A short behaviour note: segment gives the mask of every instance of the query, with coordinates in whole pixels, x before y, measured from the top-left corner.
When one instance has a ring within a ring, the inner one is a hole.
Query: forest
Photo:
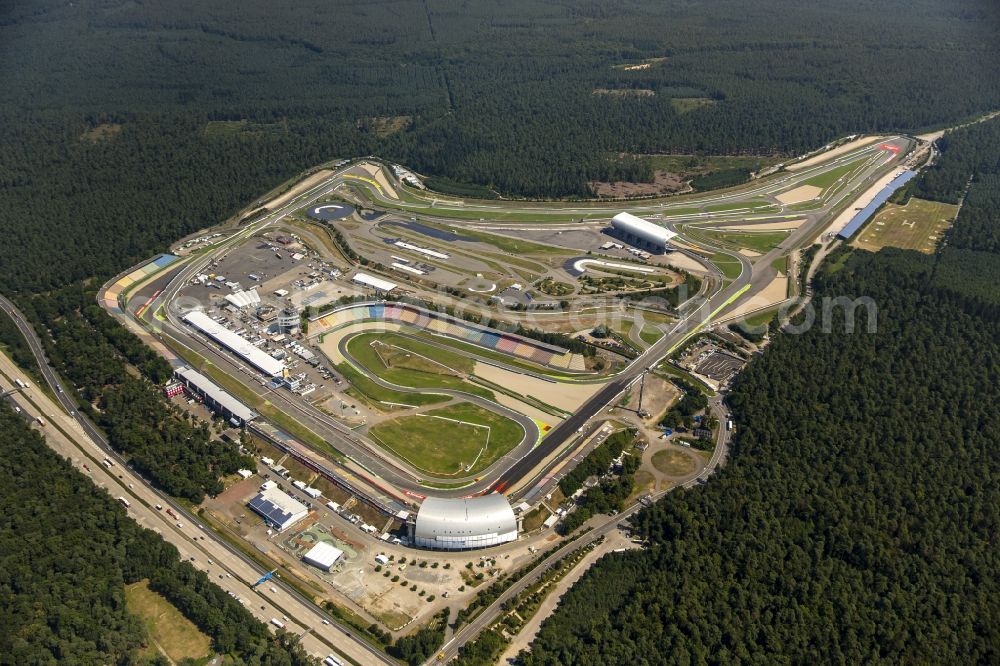
[[[41,337],[49,358],[60,374],[72,383],[79,398],[79,409],[106,433],[110,445],[127,458],[134,468],[171,495],[196,503],[223,490],[220,478],[252,465],[252,460],[240,454],[234,445],[216,439],[207,424],[187,419],[164,399],[158,387],[173,375],[169,364],[97,305],[95,291],[72,284],[62,290],[24,300],[22,306],[25,313],[43,333]],[[140,370],[141,376],[129,371],[130,366]]]
[[[942,249],[932,256],[888,248],[876,254],[841,249],[815,277],[815,297],[870,297],[877,303],[876,330],[870,333],[860,320],[852,333],[844,329],[845,310],[835,309],[829,332],[816,325],[803,334],[783,333],[738,376],[729,403],[737,423],[729,462],[703,486],[673,493],[636,516],[635,527],[648,543],[647,550],[603,557],[562,600],[557,612],[546,621],[523,664],[664,663],[997,663],[1000,657],[1000,583],[992,573],[1000,569],[1000,456],[996,455],[1000,434],[1000,309],[998,303],[997,207],[996,153],[971,156],[997,132],[997,122],[971,126],[942,142],[943,157],[918,188],[952,197],[955,183],[971,182],[968,199]]]
[[[512,2],[404,0],[344,4],[305,0],[286,12],[260,0],[139,3],[122,0],[14,0],[0,7],[0,291],[12,295],[34,324],[58,370],[76,386],[82,406],[135,466],[166,491],[194,502],[219,489],[219,477],[243,462],[204,428],[173,413],[155,390],[167,367],[94,304],[96,285],[188,233],[218,223],[304,169],[333,159],[371,154],[401,162],[449,187],[513,197],[589,197],[588,181],[650,178],[647,154],[795,155],[852,132],[936,128],[1000,108],[1000,8],[990,0],[845,0],[832,4],[789,0]],[[534,658],[540,663],[643,663],[666,655],[789,654],[789,661],[844,653],[842,660],[996,661],[995,554],[982,543],[996,533],[996,464],[982,458],[987,442],[997,440],[994,401],[997,351],[997,168],[961,157],[981,139],[956,133],[943,141],[939,183],[925,179],[926,196],[955,200],[977,169],[946,250],[932,260],[887,252],[874,259],[858,255],[817,289],[871,294],[879,298],[886,338],[805,335],[781,340],[748,370],[736,396],[769,395],[768,401],[735,403],[741,429],[734,461],[712,484],[655,506],[640,519],[653,549],[607,560],[584,580],[542,632]],[[146,530],[0,406],[4,516],[0,534],[0,663],[135,663],[144,632],[122,603],[121,585],[146,578],[239,663],[298,664],[304,660]],[[28,359],[13,330],[3,325],[0,338],[17,358]],[[842,436],[812,428],[807,406]],[[884,373],[896,373],[898,395],[884,396]],[[857,383],[856,396],[838,398],[835,384]],[[710,575],[729,584],[709,587],[699,581]]]
[[[724,0],[708,3],[593,0],[561,3],[413,0],[343,5],[306,0],[293,11],[273,11],[272,3],[187,0],[165,4],[106,0],[19,0],[0,4],[0,81],[6,93],[0,101],[0,229],[8,242],[0,246],[0,291],[42,291],[95,275],[107,276],[177,238],[225,218],[294,174],[330,159],[373,154],[404,163],[426,175],[519,197],[588,196],[587,182],[651,178],[650,165],[634,156],[667,153],[797,155],[849,133],[941,127],[1000,107],[999,7],[990,0],[902,0],[805,3],[795,0]]]
[[[262,623],[187,562],[181,562],[177,550],[155,533],[139,526],[114,499],[52,450],[5,402],[0,405],[0,468],[6,482],[0,486],[0,504],[5,508],[0,523],[0,597],[4,620],[0,624],[0,666],[22,666],[26,664],[124,664],[167,666],[164,657],[149,658],[138,654],[149,640],[141,620],[125,608],[124,586],[144,579],[212,639],[214,649],[239,663],[266,666],[306,666],[312,662],[289,637],[274,638]]]

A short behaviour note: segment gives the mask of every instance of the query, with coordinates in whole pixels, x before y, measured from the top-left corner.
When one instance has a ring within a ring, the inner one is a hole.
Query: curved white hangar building
[[[614,216],[611,223],[612,229],[616,234],[631,245],[651,252],[662,253],[666,251],[668,242],[678,234],[625,211]]]
[[[441,550],[463,550],[493,546],[516,540],[518,535],[518,526],[513,510],[505,496],[493,492],[493,494],[463,499],[446,499],[429,497],[421,504],[414,524],[411,528],[411,543],[418,547]]]

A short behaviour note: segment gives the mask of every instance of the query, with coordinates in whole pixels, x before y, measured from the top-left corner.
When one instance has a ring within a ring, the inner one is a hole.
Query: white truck
[[[270,623],[272,624],[279,629],[285,629],[285,624],[281,621],[276,618],[271,618]]]
[[[130,502],[123,496],[120,496],[119,495],[118,500],[121,504],[127,508],[131,507],[130,506]]]

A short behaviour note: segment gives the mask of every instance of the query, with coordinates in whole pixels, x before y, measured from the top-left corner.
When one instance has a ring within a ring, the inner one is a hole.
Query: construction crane
[[[252,590],[254,590],[259,586],[264,583],[272,579],[277,571],[276,569],[269,572],[263,576],[255,583],[251,587]]]

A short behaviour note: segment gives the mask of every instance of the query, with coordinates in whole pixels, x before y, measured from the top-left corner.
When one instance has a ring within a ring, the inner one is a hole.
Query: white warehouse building
[[[611,223],[612,229],[616,234],[631,245],[651,252],[662,253],[666,251],[670,240],[678,235],[675,232],[626,212],[622,212],[614,216]]]
[[[329,572],[344,555],[343,551],[326,542],[319,541],[302,557],[306,563],[328,572]]]
[[[414,523],[411,527],[411,543],[418,547],[441,550],[461,550],[493,546],[516,540],[518,535],[517,521],[508,500],[501,494],[493,494],[463,499],[446,499],[429,497],[421,504]]]

